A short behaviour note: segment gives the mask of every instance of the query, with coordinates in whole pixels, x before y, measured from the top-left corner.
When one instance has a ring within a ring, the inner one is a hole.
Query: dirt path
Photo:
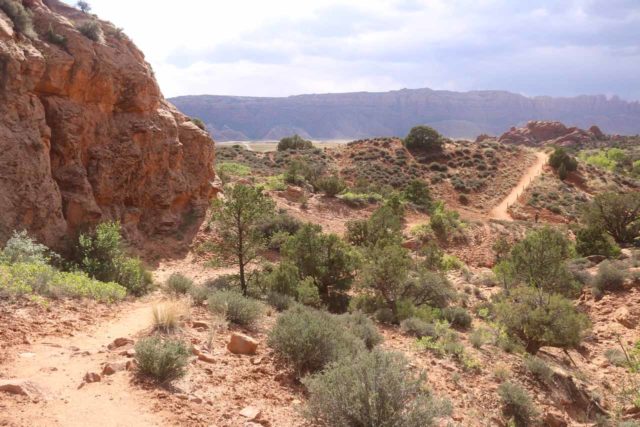
[[[109,351],[106,346],[119,337],[133,338],[145,332],[151,325],[151,307],[159,297],[151,296],[132,303],[124,303],[113,308],[121,311],[117,318],[110,322],[97,325],[93,330],[71,337],[49,338],[37,343],[16,348],[15,360],[4,370],[9,378],[30,379],[45,391],[47,399],[37,402],[19,402],[17,407],[0,416],[0,425],[7,416],[10,425],[55,426],[151,426],[166,425],[160,416],[151,410],[151,402],[147,402],[141,390],[131,386],[131,376],[124,372],[104,377],[101,382],[86,384],[79,388],[87,371],[101,373],[102,363],[109,361],[121,361],[125,357],[118,354],[123,350]]]
[[[518,198],[530,184],[533,179],[541,174],[544,166],[547,162],[549,158],[549,154],[542,152],[536,152],[536,162],[528,169],[525,172],[518,183],[504,200],[489,212],[489,219],[512,221],[514,220],[508,212],[509,206],[516,202]]]

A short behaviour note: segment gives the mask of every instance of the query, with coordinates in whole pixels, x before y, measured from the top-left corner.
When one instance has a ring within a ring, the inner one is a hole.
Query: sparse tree
[[[630,243],[640,235],[640,192],[620,194],[612,192],[608,192],[599,194],[586,207],[583,220],[589,227],[602,229],[614,238],[617,243]]]
[[[411,129],[404,141],[405,145],[408,149],[414,149],[432,151],[440,150],[442,147],[444,142],[442,136],[434,129],[428,126],[416,126]]]
[[[274,210],[274,202],[258,188],[242,184],[238,184],[225,191],[225,200],[216,199],[213,204],[213,216],[222,239],[221,248],[224,253],[233,257],[239,268],[240,286],[245,297],[247,293],[247,283],[245,275],[245,267],[255,259],[266,244],[266,239],[257,227],[265,217],[272,215]]]
[[[85,13],[89,13],[91,11],[91,7],[89,3],[85,1],[78,1],[76,5],[81,11]]]

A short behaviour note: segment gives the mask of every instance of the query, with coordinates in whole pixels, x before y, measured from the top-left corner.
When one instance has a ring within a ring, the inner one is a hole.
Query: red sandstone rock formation
[[[552,121],[529,121],[525,127],[521,128],[517,128],[513,127],[499,138],[499,142],[532,145],[553,144],[563,146],[574,145],[605,138],[605,136],[597,126],[593,126],[587,131],[574,127],[566,127],[563,123]]]
[[[77,30],[81,24],[94,18],[56,0],[32,0],[22,2],[32,11],[37,38],[28,38],[17,30],[8,16],[0,10],[0,243],[15,229],[27,229],[44,243],[54,246],[81,227],[109,219],[120,220],[129,238],[135,240],[170,232],[180,227],[186,217],[202,215],[215,191],[211,183],[214,178],[214,145],[209,136],[163,98],[150,67],[134,44],[110,23],[98,21],[104,39],[96,43]],[[65,43],[52,44],[49,29],[66,39]]]

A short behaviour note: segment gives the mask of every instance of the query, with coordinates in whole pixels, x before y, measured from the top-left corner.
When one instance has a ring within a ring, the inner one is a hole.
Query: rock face
[[[110,23],[96,20],[104,35],[99,43],[90,39],[76,29],[84,22],[94,18],[56,0],[25,0],[23,4],[33,12],[33,24],[39,38],[31,40],[15,30],[9,17],[0,10],[0,179],[0,244],[15,229],[26,229],[44,243],[54,247],[82,227],[106,220],[120,220],[128,238],[135,241],[176,230],[184,223],[203,213],[215,190],[211,183],[214,178],[214,145],[209,136],[163,98],[149,66],[133,43]],[[49,29],[67,40],[52,44]]]
[[[553,144],[563,146],[575,145],[605,138],[605,136],[597,126],[593,126],[587,131],[574,127],[568,127],[559,122],[553,121],[529,121],[524,128],[517,128],[513,127],[499,138],[499,142],[517,144],[536,145]]]

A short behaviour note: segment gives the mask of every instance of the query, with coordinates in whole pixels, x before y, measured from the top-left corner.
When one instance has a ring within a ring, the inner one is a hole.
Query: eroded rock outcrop
[[[0,243],[15,229],[26,229],[46,244],[54,246],[83,226],[109,219],[120,220],[129,239],[136,240],[177,230],[184,223],[203,213],[215,190],[211,183],[214,178],[214,145],[209,136],[163,98],[150,67],[134,44],[109,22],[96,21],[104,35],[100,41],[93,41],[78,30],[81,24],[95,18],[55,0],[26,0],[22,3],[30,9],[38,39],[28,38],[15,29],[11,19],[0,10]]]
[[[568,127],[561,123],[556,121],[529,121],[525,127],[519,128],[513,127],[499,138],[499,142],[530,145],[537,145],[552,144],[562,146],[575,145],[603,139],[605,136],[597,126],[592,126],[588,131],[574,127]]]

